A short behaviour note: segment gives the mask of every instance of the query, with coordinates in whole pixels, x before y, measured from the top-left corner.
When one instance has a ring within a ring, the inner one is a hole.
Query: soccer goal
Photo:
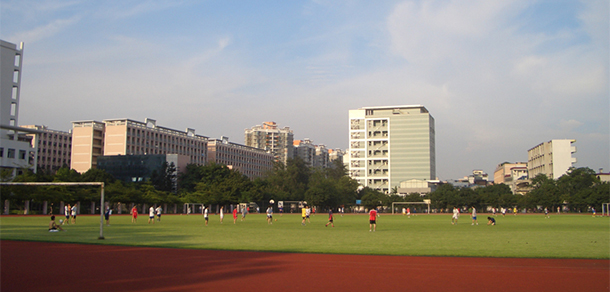
[[[104,211],[103,213],[104,199],[104,182],[0,182],[0,186],[100,186],[100,234],[98,239],[104,239],[103,233]]]
[[[610,216],[610,203],[602,203],[602,217],[605,216]]]
[[[392,205],[392,214],[395,214],[395,206],[398,205],[427,205],[428,214],[430,214],[430,207],[431,203],[430,200],[424,200],[424,202],[393,202]]]

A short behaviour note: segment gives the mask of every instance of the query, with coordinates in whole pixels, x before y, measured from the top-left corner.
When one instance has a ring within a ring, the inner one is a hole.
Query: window
[[[4,157],[4,148],[0,148],[0,158],[3,157]]]
[[[9,147],[7,154],[7,158],[13,158],[14,160],[15,156],[15,149],[10,149]]]

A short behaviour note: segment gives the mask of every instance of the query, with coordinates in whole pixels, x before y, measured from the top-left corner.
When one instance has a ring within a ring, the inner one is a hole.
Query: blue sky
[[[527,161],[527,150],[550,139],[577,139],[576,166],[610,171],[609,36],[609,1],[461,1],[457,0],[401,1],[60,1],[0,0],[0,39],[14,43],[25,42],[19,124],[44,124],[56,130],[69,130],[72,121],[126,118],[142,121],[146,118],[156,119],[159,125],[181,130],[194,127],[198,134],[211,137],[229,136],[232,142],[244,143],[243,130],[270,120],[293,129],[296,139],[311,138],[316,144],[345,149],[348,145],[348,110],[362,107],[421,104],[427,107],[436,120],[437,175],[442,179],[460,178],[480,168],[492,175],[496,165],[503,162]]]

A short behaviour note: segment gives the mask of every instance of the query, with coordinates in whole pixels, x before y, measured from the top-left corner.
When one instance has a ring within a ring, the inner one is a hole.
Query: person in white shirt
[[[75,224],[76,222],[77,209],[77,205],[75,203],[74,207],[73,205],[71,209],[72,219],[72,223]]]
[[[457,224],[459,216],[459,211],[455,206],[453,209],[452,221],[452,225]]]
[[[204,213],[205,225],[208,226],[208,212],[209,212],[207,207],[203,207],[205,208],[203,212]]]
[[[153,225],[155,223],[154,218],[155,214],[155,210],[153,206],[152,205],[149,209],[149,218],[148,223],[150,224],[152,220]]]
[[[155,210],[155,212],[157,216],[157,221],[160,221],[162,212],[162,209],[159,205]]]

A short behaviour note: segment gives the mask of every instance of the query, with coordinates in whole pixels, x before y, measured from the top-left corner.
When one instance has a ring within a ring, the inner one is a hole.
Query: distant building
[[[28,134],[31,138],[32,146],[37,148],[37,153],[38,169],[41,169],[50,173],[54,173],[63,166],[70,167],[71,163],[72,133],[68,132],[49,129],[45,126],[35,125],[25,125],[24,128],[34,129],[41,132],[38,134]]]
[[[603,171],[603,168],[600,168],[598,173],[596,173],[597,178],[600,179],[601,182],[610,182],[610,173],[606,172]]]
[[[229,142],[227,137],[221,137],[221,139],[208,139],[207,159],[208,163],[214,163],[226,165],[238,171],[251,179],[262,177],[269,171],[273,170],[274,155],[264,150],[235,143]]]
[[[551,179],[557,179],[567,173],[568,169],[572,167],[574,162],[576,164],[576,158],[572,157],[572,154],[576,152],[576,147],[572,145],[577,141],[573,139],[557,139],[539,144],[528,150],[528,166],[527,164],[529,178],[533,178],[540,174],[544,174]]]
[[[97,162],[97,168],[101,169],[112,175],[116,179],[125,182],[140,182],[150,180],[152,175],[155,171],[160,175],[165,175],[162,172],[162,165],[167,162],[168,166],[173,164],[177,169],[179,168],[184,169],[188,162],[188,157],[186,156],[174,154],[151,154],[149,155],[119,155],[99,156]],[[176,175],[179,173],[176,169]]]
[[[254,126],[250,129],[245,129],[245,145],[248,146],[265,150],[273,154],[276,162],[281,162],[286,164],[287,160],[293,158],[293,144],[294,136],[293,132],[289,127],[279,128],[275,122],[265,122],[261,125]]]
[[[22,169],[30,169],[35,172],[37,164],[36,145],[32,146],[30,142],[32,138],[26,135],[34,135],[40,133],[37,130],[20,127],[18,121],[20,100],[21,82],[23,58],[23,42],[18,49],[15,44],[0,40],[0,169],[10,171],[12,176],[20,174]]]
[[[102,122],[94,121],[81,121],[73,122],[72,168],[79,172],[84,172],[97,166],[97,161],[100,156],[127,155],[174,154],[188,157],[189,163],[204,165],[207,159],[207,137],[196,135],[194,129],[187,128],[185,132],[155,125],[157,120],[147,119],[143,122],[126,119],[110,119]]]
[[[408,105],[404,106],[365,107],[349,111],[349,170],[350,176],[362,185],[388,193],[395,187],[400,187],[402,182],[414,180],[436,180],[435,129],[434,119],[423,105]]]
[[[494,172],[494,184],[503,183],[508,179],[512,180],[516,180],[525,175],[525,180],[527,177],[527,162],[518,162],[514,163],[504,162],[497,166]],[[519,172],[515,172],[515,170],[520,170]],[[514,176],[517,175],[517,177]]]
[[[345,154],[345,151],[341,149],[337,148],[335,149],[328,149],[329,157],[329,162],[332,162],[337,159],[343,161],[343,158]]]

